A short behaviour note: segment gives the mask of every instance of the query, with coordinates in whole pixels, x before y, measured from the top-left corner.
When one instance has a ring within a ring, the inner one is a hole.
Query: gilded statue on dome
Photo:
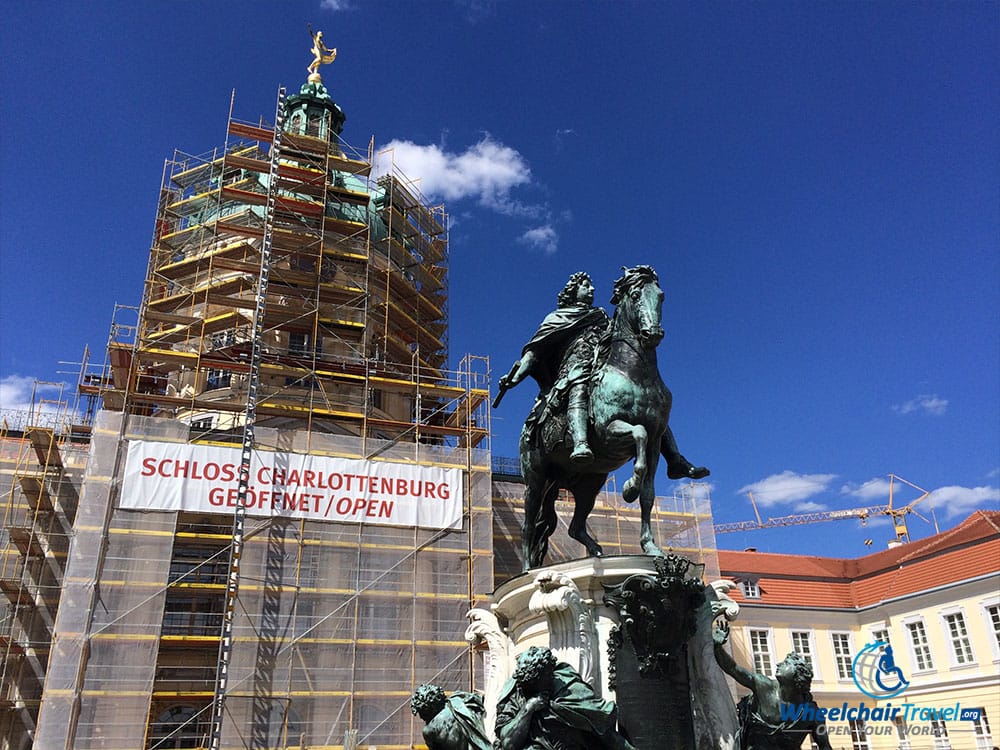
[[[322,80],[319,71],[320,65],[332,63],[335,59],[337,54],[336,48],[327,48],[323,41],[323,31],[313,32],[310,25],[309,30],[313,41],[313,45],[311,51],[313,55],[313,59],[307,69],[309,73],[308,81],[317,83]]]

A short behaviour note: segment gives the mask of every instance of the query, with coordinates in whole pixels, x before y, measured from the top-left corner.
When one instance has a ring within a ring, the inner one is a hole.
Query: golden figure
[[[313,47],[310,49],[314,57],[307,69],[309,73],[308,81],[312,83],[318,83],[322,80],[319,73],[319,67],[323,64],[330,64],[335,60],[337,52],[335,48],[331,49],[326,47],[323,42],[323,35],[322,31],[313,32],[310,25],[309,29],[313,42]]]

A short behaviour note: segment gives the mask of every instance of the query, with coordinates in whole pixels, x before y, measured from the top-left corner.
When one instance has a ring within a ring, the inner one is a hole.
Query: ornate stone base
[[[701,568],[679,558],[658,558],[637,555],[588,558],[543,567],[508,580],[493,592],[491,610],[471,609],[466,640],[487,647],[484,692],[487,731],[492,732],[495,721],[495,707],[502,685],[511,676],[517,655],[533,646],[548,646],[560,660],[575,668],[602,698],[617,701],[616,686],[629,707],[619,704],[620,717],[632,723],[633,742],[639,750],[733,750],[737,723],[734,706],[723,673],[714,660],[711,623],[721,613],[732,619],[738,608],[724,593],[728,584],[701,585]],[[646,731],[642,717],[667,714],[680,715],[677,742],[664,745],[663,736]],[[681,619],[687,629],[674,648]]]

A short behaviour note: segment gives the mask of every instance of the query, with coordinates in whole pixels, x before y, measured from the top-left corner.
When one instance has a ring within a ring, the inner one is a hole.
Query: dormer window
[[[751,599],[757,599],[761,598],[761,591],[758,580],[754,579],[744,579],[740,581],[740,588],[745,598]]]

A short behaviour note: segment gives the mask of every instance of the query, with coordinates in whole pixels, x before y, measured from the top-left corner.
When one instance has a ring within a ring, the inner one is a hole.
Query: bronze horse
[[[583,465],[570,460],[571,441],[567,439],[567,422],[565,412],[556,411],[535,427],[526,424],[520,439],[520,461],[525,484],[525,517],[522,529],[522,558],[524,571],[542,565],[548,549],[548,540],[558,524],[554,505],[561,487],[572,492],[576,507],[567,533],[585,546],[590,556],[601,556],[602,548],[587,530],[586,521],[609,474],[633,458],[633,473],[623,487],[622,495],[629,503],[639,498],[641,513],[640,543],[644,554],[662,555],[651,530],[651,512],[655,498],[654,477],[661,452],[667,460],[669,478],[702,478],[710,473],[703,467],[693,467],[679,453],[668,423],[673,398],[658,371],[656,349],[664,335],[661,320],[663,296],[655,271],[648,265],[627,269],[615,283],[612,303],[617,306],[609,328],[597,349],[594,369],[589,384],[590,416],[587,436],[595,458]]]

